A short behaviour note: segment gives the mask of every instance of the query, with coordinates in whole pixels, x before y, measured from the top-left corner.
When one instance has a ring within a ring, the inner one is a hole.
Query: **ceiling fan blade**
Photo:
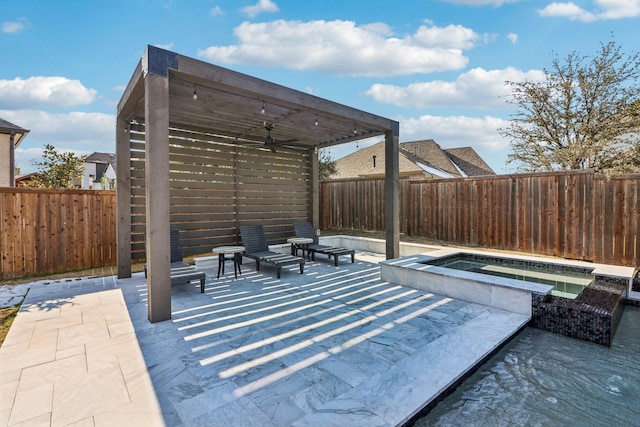
[[[280,140],[274,141],[274,143],[279,145],[284,144],[293,143],[291,142],[296,142],[299,140],[297,139],[289,139],[287,140]]]
[[[277,145],[278,149],[282,149],[287,150],[291,152],[298,152],[296,153],[304,152],[308,150],[308,148],[302,146],[290,145]]]

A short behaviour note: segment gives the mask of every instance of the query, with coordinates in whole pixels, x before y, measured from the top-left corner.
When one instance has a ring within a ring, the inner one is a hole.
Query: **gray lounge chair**
[[[328,255],[329,260],[333,256],[335,266],[338,266],[339,259],[338,257],[342,255],[351,255],[351,262],[354,263],[355,259],[355,250],[319,244],[319,240],[314,231],[312,224],[309,222],[297,222],[293,224],[296,235],[296,237],[303,238],[309,238],[313,239],[313,243],[306,245],[305,249],[311,254],[311,259],[315,261],[315,252]]]
[[[272,265],[277,268],[277,278],[281,278],[281,270],[283,266],[299,264],[300,274],[303,274],[305,261],[304,258],[288,255],[273,251],[269,249],[265,234],[262,225],[257,225],[253,226],[239,226],[242,242],[242,244],[245,248],[243,255],[256,261],[256,271],[260,271],[260,264],[264,263]]]
[[[188,264],[183,260],[183,253],[181,247],[179,230],[175,229],[170,229],[170,244],[171,250],[170,265],[171,285],[185,283],[189,283],[193,280],[200,280],[200,292],[204,293],[206,274],[195,267]],[[147,277],[147,266],[145,263],[144,268],[145,277]]]

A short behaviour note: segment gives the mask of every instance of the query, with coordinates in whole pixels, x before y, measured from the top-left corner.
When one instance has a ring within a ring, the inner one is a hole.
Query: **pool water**
[[[416,421],[415,427],[436,426],[620,426],[640,425],[640,316],[640,307],[626,306],[611,348],[570,338],[535,328],[527,328],[497,353],[427,415]]]
[[[460,254],[453,256],[447,257],[425,262],[427,264],[453,269],[525,281],[555,286],[551,295],[574,299],[593,281],[593,277],[587,269],[548,264],[543,267],[538,264],[534,266],[521,261],[495,257],[478,256],[470,254]]]

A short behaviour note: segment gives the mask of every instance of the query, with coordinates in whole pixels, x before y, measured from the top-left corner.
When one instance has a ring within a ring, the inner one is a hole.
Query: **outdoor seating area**
[[[149,323],[147,284],[142,272],[124,280],[111,277],[33,282],[10,333],[0,351],[1,389],[0,426],[51,420],[52,424],[136,425],[315,426],[319,425],[390,426],[403,424],[474,365],[521,328],[529,320],[525,316],[382,282],[378,262],[385,258],[379,254],[357,252],[355,263],[338,265],[319,261],[306,263],[306,274],[297,274],[298,265],[281,267],[287,272],[279,280],[269,271],[245,271],[236,279],[230,271],[217,278],[216,264],[202,270],[206,273],[205,294],[200,293],[196,284],[172,286],[172,320]]]

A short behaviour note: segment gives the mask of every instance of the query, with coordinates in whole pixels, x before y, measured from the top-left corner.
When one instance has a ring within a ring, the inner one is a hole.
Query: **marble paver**
[[[130,425],[137,420],[140,425],[162,425],[164,421],[143,356],[124,301],[123,293],[113,278],[91,279],[32,284],[19,313],[0,351],[0,425],[49,425],[54,426],[81,425],[112,425],[118,419]]]
[[[307,263],[304,276],[293,270],[283,270],[281,280],[267,267],[257,274],[250,264],[243,264],[243,274],[235,281],[231,272],[216,280],[216,269],[207,270],[206,294],[200,294],[198,283],[172,287],[172,320],[153,324],[147,322],[146,283],[142,273],[122,281],[112,277],[32,284],[20,312],[0,352],[0,426],[31,424],[214,426],[399,426],[475,363],[528,321],[525,316],[382,282],[374,255],[358,255],[355,265],[343,261],[337,268],[325,260]]]

